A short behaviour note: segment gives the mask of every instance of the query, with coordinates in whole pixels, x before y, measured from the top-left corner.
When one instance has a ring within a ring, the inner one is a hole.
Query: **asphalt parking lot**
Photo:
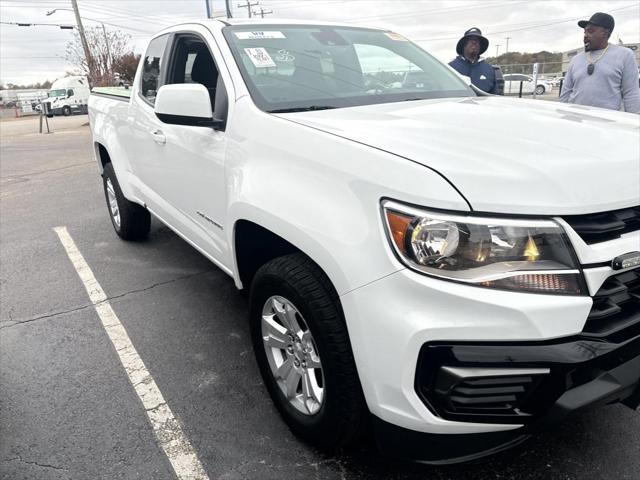
[[[100,178],[93,157],[86,115],[51,119],[54,134],[38,134],[37,118],[0,122],[0,478],[8,480],[45,479],[176,479],[145,410],[88,295],[54,228],[64,226],[110,301],[111,306],[172,411],[210,479],[381,479],[640,479],[640,414],[618,404],[576,415],[513,450],[482,460],[455,466],[435,467],[402,462],[380,456],[369,441],[353,452],[329,458],[299,442],[287,429],[269,400],[253,358],[248,329],[246,299],[235,290],[233,281],[167,228],[154,220],[149,240],[139,243],[124,243],[114,233],[108,217]]]

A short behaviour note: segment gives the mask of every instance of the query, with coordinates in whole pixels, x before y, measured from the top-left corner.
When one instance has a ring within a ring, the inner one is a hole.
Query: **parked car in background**
[[[553,87],[551,83],[544,80],[538,79],[536,87],[534,84],[533,77],[525,74],[506,74],[503,76],[505,82],[504,91],[506,95],[511,95],[518,94],[520,90],[520,85],[522,82],[522,94],[533,94],[535,89],[536,95],[540,95],[552,91]]]
[[[559,77],[554,77],[548,80],[548,84],[549,82],[554,88],[559,87],[562,82],[564,79],[564,77],[562,76],[557,76]]]

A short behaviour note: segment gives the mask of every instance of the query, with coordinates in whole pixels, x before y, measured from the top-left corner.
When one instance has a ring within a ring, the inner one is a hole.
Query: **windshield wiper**
[[[302,112],[334,109],[338,107],[327,105],[323,105],[321,106],[296,107],[285,108],[272,110],[268,111],[268,113],[283,113]]]

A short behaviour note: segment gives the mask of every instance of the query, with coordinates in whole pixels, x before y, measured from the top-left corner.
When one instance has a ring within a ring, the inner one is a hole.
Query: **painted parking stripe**
[[[138,354],[125,329],[112,309],[106,295],[65,227],[56,227],[54,229],[66,251],[82,282],[108,335],[116,350],[130,381],[143,404],[159,444],[168,458],[179,480],[209,480],[194,449],[182,430],[157,385]]]

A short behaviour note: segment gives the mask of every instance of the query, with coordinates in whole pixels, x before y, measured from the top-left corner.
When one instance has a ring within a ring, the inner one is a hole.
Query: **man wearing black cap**
[[[458,42],[456,48],[458,55],[449,65],[462,75],[469,77],[474,85],[486,92],[495,94],[499,93],[495,75],[494,68],[480,57],[488,48],[489,40],[483,37],[479,28],[473,27],[465,32],[463,37]]]
[[[608,43],[615,24],[613,17],[605,13],[597,12],[590,19],[578,22],[579,27],[584,28],[584,41],[585,51],[577,55],[572,59],[565,77],[560,98],[562,102],[572,103],[616,110],[620,110],[623,105],[625,112],[640,113],[640,89],[638,85],[638,69],[633,52],[628,48]]]

